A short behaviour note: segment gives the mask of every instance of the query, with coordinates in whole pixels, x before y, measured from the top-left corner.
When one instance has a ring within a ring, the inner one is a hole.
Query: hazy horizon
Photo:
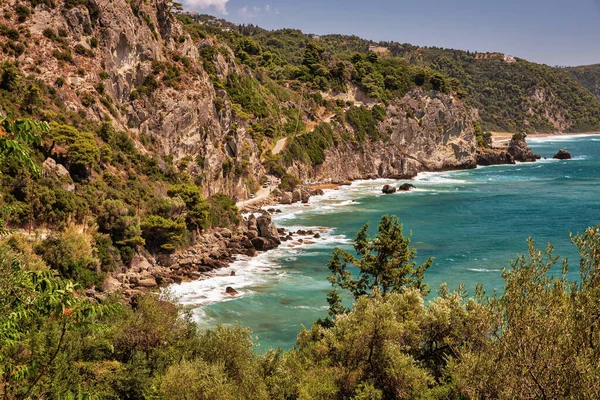
[[[238,24],[254,24],[266,29],[292,28],[319,35],[336,34],[356,35],[367,40],[380,41],[393,41],[422,46],[432,46],[482,52],[500,52],[543,64],[565,66],[576,66],[600,63],[600,28],[596,22],[600,14],[600,0],[574,0],[568,4],[555,0],[530,0],[523,4],[515,0],[507,0],[501,3],[482,4],[476,0],[458,0],[450,4],[441,0],[423,0],[419,3],[402,1],[382,0],[369,2],[330,0],[319,1],[307,0],[300,2],[290,0],[250,2],[243,0],[183,0],[185,9],[210,14]]]

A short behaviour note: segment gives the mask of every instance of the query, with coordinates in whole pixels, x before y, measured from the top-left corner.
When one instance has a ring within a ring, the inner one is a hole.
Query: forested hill
[[[600,64],[593,64],[584,66],[570,67],[562,69],[565,72],[571,76],[575,80],[588,89],[596,98],[600,99]]]
[[[394,42],[372,42],[355,36],[337,35],[320,36],[305,34],[298,30],[288,29],[269,31],[253,26],[237,26],[203,15],[204,23],[229,31],[234,30],[259,42],[264,49],[277,54],[293,65],[299,65],[303,62],[304,50],[309,43],[317,41],[324,50],[336,57],[350,59],[356,53],[364,54],[375,53],[382,57],[397,58],[410,65],[429,67],[457,80],[460,84],[460,90],[467,104],[477,109],[484,125],[484,130],[519,132],[579,132],[600,130],[600,66],[579,67],[566,69],[559,69],[498,53],[480,53],[432,47],[422,47]],[[365,86],[377,76],[366,75]]]

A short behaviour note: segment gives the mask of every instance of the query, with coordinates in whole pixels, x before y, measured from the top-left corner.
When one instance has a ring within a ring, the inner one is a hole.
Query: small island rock
[[[390,185],[386,185],[382,188],[382,192],[385,194],[391,194],[396,193],[397,189],[394,187]]]
[[[555,154],[553,158],[555,159],[564,160],[568,160],[572,158],[570,153],[566,150],[565,149],[561,149],[558,153]]]

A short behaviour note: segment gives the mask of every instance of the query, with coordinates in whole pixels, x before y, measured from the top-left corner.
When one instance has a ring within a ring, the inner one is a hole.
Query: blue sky
[[[185,8],[219,16],[236,23],[252,23],[267,29],[298,28],[307,33],[325,34],[330,33],[355,34],[361,37],[374,40],[391,40],[419,45],[455,48],[476,51],[498,51],[550,65],[580,65],[600,63],[600,0],[502,0],[498,1],[486,0],[382,0],[360,1],[322,0],[183,0]]]

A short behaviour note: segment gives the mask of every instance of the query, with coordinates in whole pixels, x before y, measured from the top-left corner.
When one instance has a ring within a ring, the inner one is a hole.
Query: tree
[[[41,141],[40,133],[48,132],[48,124],[45,122],[39,122],[27,119],[10,120],[6,118],[0,119],[0,165],[4,164],[7,159],[11,158],[22,164],[34,174],[39,174],[39,167],[31,158],[28,147],[39,145]],[[5,236],[8,232],[5,228],[5,223],[4,216],[10,213],[18,211],[18,208],[13,206],[2,206],[0,209],[0,236]]]
[[[98,305],[76,294],[76,285],[69,281],[54,277],[51,270],[35,271],[26,271],[15,254],[5,248],[0,248],[0,391],[4,398],[26,398],[35,397],[36,389],[46,375],[50,374],[65,345],[65,339],[68,332],[85,325],[90,325],[92,320],[98,316],[116,311],[116,306]],[[39,331],[43,327],[52,327],[56,334],[49,337],[43,348],[36,348],[33,332]]]
[[[208,227],[209,212],[208,211],[209,207],[198,186],[191,184],[181,184],[175,186],[168,190],[168,195],[171,197],[179,197],[186,204],[187,211],[185,219],[189,229],[192,230],[204,229]]]
[[[409,247],[411,235],[404,237],[403,228],[397,217],[385,215],[381,218],[378,229],[378,234],[373,238],[368,238],[367,233],[369,223],[364,226],[353,241],[353,246],[357,256],[338,248],[334,252],[328,266],[332,274],[328,279],[333,286],[349,291],[354,300],[371,293],[376,290],[383,295],[392,292],[400,292],[407,288],[414,288],[425,294],[429,292],[427,286],[423,284],[424,273],[431,266],[433,259],[429,258],[426,262],[418,266],[414,259],[416,255],[416,250]],[[341,298],[335,289],[328,296],[331,317],[346,311],[341,304]],[[356,279],[348,268],[348,263],[358,268],[358,275]]]

